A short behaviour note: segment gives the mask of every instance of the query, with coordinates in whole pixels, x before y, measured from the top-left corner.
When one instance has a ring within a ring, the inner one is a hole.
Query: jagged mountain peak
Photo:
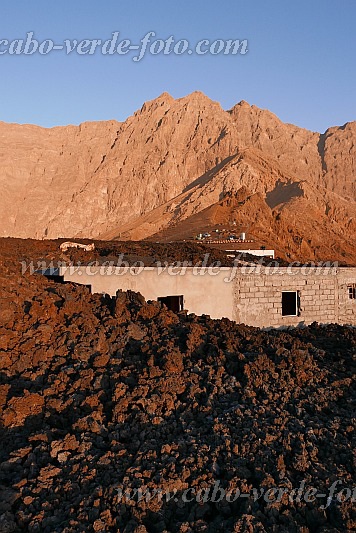
[[[356,181],[356,123],[348,123],[341,127],[330,128],[322,135],[284,123],[271,112],[242,101],[227,111],[203,93],[198,91],[177,99],[166,93],[145,103],[142,108],[124,122],[85,122],[79,126],[70,126],[48,129],[27,125],[0,124],[0,183],[2,190],[0,201],[0,235],[26,237],[93,237],[126,233],[132,237],[132,229],[143,238],[186,219],[215,204],[228,191],[235,191],[245,187],[262,198],[266,220],[283,211],[283,221],[291,213],[291,223],[298,227],[297,208],[303,211],[310,227],[302,230],[315,235],[315,224],[322,220],[324,232],[343,243],[339,247],[341,255],[355,253],[354,236],[349,234],[355,219]],[[279,226],[272,222],[268,233],[273,237]],[[308,201],[315,221],[308,219]],[[284,239],[278,236],[280,250]]]

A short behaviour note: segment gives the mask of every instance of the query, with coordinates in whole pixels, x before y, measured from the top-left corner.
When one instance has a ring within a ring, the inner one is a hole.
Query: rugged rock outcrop
[[[123,124],[114,121],[55,128],[47,130],[36,126],[0,124],[0,235],[39,238],[74,237],[145,238],[184,220],[221,200],[226,193],[246,186],[252,194],[261,194],[275,222],[283,212],[287,232],[295,232],[296,239],[311,240],[309,250],[316,249],[317,259],[326,259],[325,250],[319,249],[320,234],[330,245],[328,252],[355,261],[356,199],[355,178],[356,122],[328,129],[323,135],[281,122],[272,112],[241,102],[228,112],[200,92],[176,100],[166,93],[147,103]],[[276,228],[269,226],[258,237],[268,241],[268,245],[283,246],[283,234],[276,233]],[[288,254],[294,259],[301,252],[292,239]],[[319,237],[313,241],[315,230]],[[251,212],[251,221],[256,214]]]
[[[56,242],[0,240],[0,532],[73,533],[88,531],[151,533],[176,532],[336,532],[355,531],[356,524],[350,493],[356,477],[353,459],[356,329],[332,325],[324,328],[316,324],[301,330],[269,331],[193,315],[175,314],[156,302],[147,302],[137,293],[118,293],[116,299],[90,294],[85,287],[55,283],[37,275],[21,274],[19,262],[58,259]],[[304,493],[291,493],[305,482],[305,487],[326,495],[338,479],[334,496],[327,504],[327,496],[306,502]],[[218,481],[221,488],[231,492],[233,501],[212,499],[212,490]],[[138,500],[133,491],[140,488],[145,491],[164,490],[164,496]],[[192,491],[211,489],[209,501],[197,501]],[[263,496],[268,489],[286,489],[282,499],[275,501],[271,492]],[[247,497],[233,498],[238,490]],[[128,494],[121,499],[119,489]],[[183,501],[184,490],[191,490]]]

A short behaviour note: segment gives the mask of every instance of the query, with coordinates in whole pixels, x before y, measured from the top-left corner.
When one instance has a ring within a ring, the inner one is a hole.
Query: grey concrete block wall
[[[341,270],[341,271],[337,278],[338,292],[338,318],[340,323],[356,325],[356,299],[350,299],[348,293],[348,287],[352,286],[356,286],[356,268],[346,268]]]
[[[356,325],[356,300],[349,298],[348,288],[351,284],[356,283],[356,268],[304,268],[293,267],[293,269],[289,268],[260,269],[254,273],[243,273],[243,269],[236,275],[234,291],[234,320],[243,323],[260,327],[280,327],[308,325],[315,321],[321,323],[335,323]],[[295,316],[282,316],[282,295],[283,291],[297,292],[300,305]]]

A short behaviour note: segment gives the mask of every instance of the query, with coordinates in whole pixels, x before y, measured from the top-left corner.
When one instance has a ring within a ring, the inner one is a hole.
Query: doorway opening
[[[177,312],[183,311],[184,307],[184,299],[183,295],[180,295],[176,296],[172,296],[158,297],[158,302],[160,302],[164,304],[170,310]]]

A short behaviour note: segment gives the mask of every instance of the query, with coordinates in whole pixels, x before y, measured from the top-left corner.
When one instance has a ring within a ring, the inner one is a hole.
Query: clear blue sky
[[[120,39],[129,38],[135,45],[149,31],[157,32],[156,38],[167,39],[171,34],[177,39],[188,39],[192,45],[202,39],[248,39],[250,49],[246,55],[226,56],[216,55],[146,56],[139,62],[134,62],[131,55],[66,55],[62,52],[54,51],[47,55],[0,55],[0,120],[7,122],[33,123],[45,126],[76,124],[87,120],[126,119],[147,100],[153,99],[165,91],[177,98],[199,89],[227,109],[242,99],[263,108],[267,108],[284,120],[321,133],[330,126],[356,120],[356,0],[222,0],[215,2],[204,0],[182,0],[178,2],[137,0],[64,0],[60,1],[38,0],[19,0],[15,2],[0,2],[0,39],[21,39],[31,30],[38,40],[51,39],[59,44],[65,39],[109,39],[113,31],[120,31]]]

